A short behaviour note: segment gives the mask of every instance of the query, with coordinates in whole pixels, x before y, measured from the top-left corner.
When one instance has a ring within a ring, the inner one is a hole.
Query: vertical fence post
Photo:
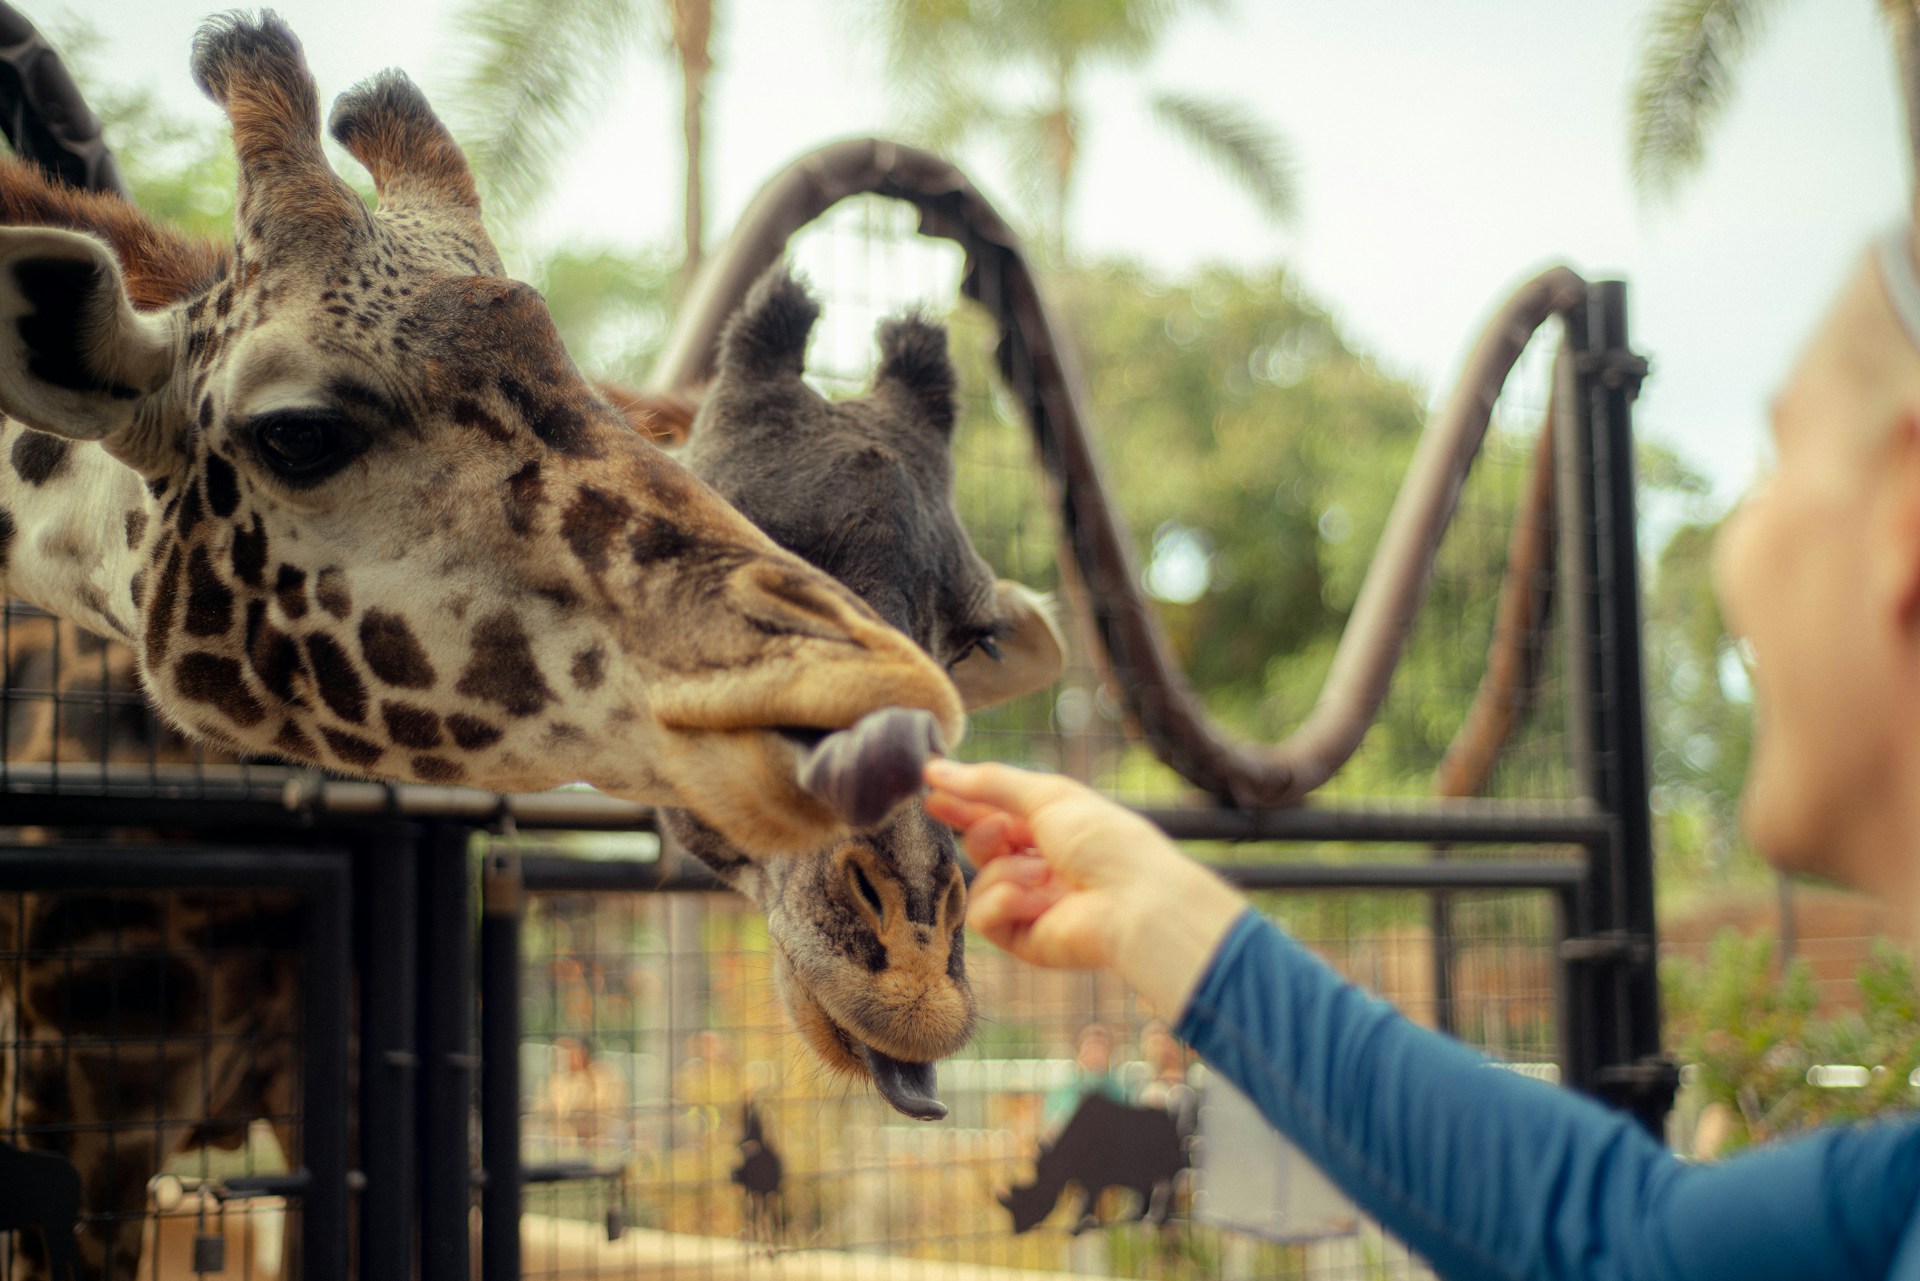
[[[467,827],[436,823],[421,828],[420,1035],[421,1057],[419,1118],[421,1129],[420,1244],[420,1281],[472,1281],[470,1227],[473,1186],[469,1121],[477,1063],[473,1042],[473,926]]]
[[[417,850],[409,827],[386,827],[360,848],[356,880],[361,924],[360,1147],[365,1186],[360,1201],[360,1276],[363,1281],[408,1281],[414,1274],[414,1211],[416,1194],[415,1105],[419,1074],[416,1018]]]
[[[482,1074],[482,1159],[486,1177],[482,1193],[481,1281],[517,1281],[521,1270],[520,1221],[522,1206],[522,1178],[519,1124],[520,1090],[519,1058],[521,933],[525,899],[519,852],[503,841],[485,858],[480,929],[480,963]]]
[[[1634,1115],[1656,1135],[1662,1134],[1677,1082],[1677,1069],[1661,1057],[1655,942],[1652,823],[1650,809],[1631,408],[1647,365],[1628,345],[1625,282],[1603,280],[1590,289],[1585,314],[1567,317],[1568,345],[1574,353],[1576,428],[1570,435],[1577,468],[1587,481],[1566,599],[1580,598],[1569,618],[1577,620],[1575,678],[1585,685],[1577,704],[1588,794],[1613,820],[1613,839],[1589,851],[1589,877],[1574,934],[1562,944],[1562,958],[1569,966],[1569,1082]]]
[[[306,996],[305,1058],[301,1124],[301,1161],[309,1177],[301,1205],[301,1262],[305,1277],[345,1276],[348,1268],[348,1056],[352,953],[350,931],[351,885],[349,860],[342,855],[313,886],[307,906],[307,932],[304,972]]]

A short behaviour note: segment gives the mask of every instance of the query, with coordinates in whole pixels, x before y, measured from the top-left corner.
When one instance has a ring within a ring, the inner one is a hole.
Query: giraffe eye
[[[298,484],[312,484],[339,470],[357,453],[351,428],[338,413],[323,408],[298,408],[269,412],[252,420],[252,435],[264,464],[284,480]]]

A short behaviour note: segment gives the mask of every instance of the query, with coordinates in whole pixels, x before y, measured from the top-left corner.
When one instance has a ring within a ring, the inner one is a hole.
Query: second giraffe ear
[[[112,449],[115,436],[131,426],[140,402],[169,382],[175,363],[174,328],[163,318],[134,311],[117,261],[104,244],[89,236],[57,229],[0,228],[0,410],[33,428],[71,439],[103,441]]]

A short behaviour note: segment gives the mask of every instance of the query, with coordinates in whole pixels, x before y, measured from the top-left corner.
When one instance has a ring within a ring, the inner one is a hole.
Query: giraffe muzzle
[[[887,707],[867,714],[848,728],[822,735],[806,731],[784,731],[800,749],[798,780],[802,789],[822,802],[855,830],[871,828],[883,822],[897,807],[922,791],[922,769],[930,756],[944,752],[945,744],[935,717],[927,710]]]

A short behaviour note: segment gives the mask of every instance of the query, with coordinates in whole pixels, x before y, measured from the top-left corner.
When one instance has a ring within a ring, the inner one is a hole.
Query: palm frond
[[[1779,0],[1666,0],[1650,17],[1643,41],[1642,60],[1631,91],[1629,114],[1629,164],[1634,185],[1646,196],[1666,196],[1702,163],[1706,136],[1731,100],[1738,64],[1758,39]]]
[[[1297,166],[1288,141],[1241,104],[1176,93],[1159,93],[1150,101],[1153,114],[1217,165],[1245,191],[1268,217],[1284,226],[1298,216]]]
[[[591,114],[602,103],[615,73],[653,26],[638,0],[472,0],[454,16],[454,30],[464,66],[448,102],[450,123],[463,144],[493,216],[510,221],[529,212],[549,186],[553,174]]]

